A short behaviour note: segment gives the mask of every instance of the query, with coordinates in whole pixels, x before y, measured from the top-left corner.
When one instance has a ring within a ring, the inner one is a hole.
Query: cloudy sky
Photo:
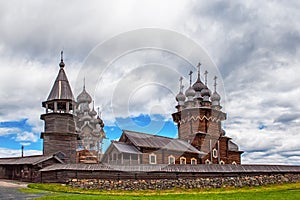
[[[46,99],[58,72],[60,51],[64,50],[65,69],[76,97],[82,88],[82,81],[85,76],[87,90],[94,97],[96,106],[101,108],[107,134],[110,140],[117,139],[120,135],[120,129],[129,129],[176,137],[177,132],[171,118],[171,113],[175,112],[175,96],[178,91],[178,79],[181,75],[185,78],[184,85],[188,85],[188,70],[196,70],[197,61],[203,63],[202,70],[209,70],[208,83],[212,90],[212,77],[217,74],[219,82],[218,89],[222,95],[222,104],[228,118],[224,124],[225,131],[245,152],[242,157],[242,163],[265,163],[300,164],[300,118],[300,86],[300,24],[299,1],[211,1],[100,1],[29,1],[0,1],[0,157],[20,155],[20,146],[25,145],[25,155],[40,154],[43,147],[39,136],[44,127],[39,115],[44,112],[40,103]]]

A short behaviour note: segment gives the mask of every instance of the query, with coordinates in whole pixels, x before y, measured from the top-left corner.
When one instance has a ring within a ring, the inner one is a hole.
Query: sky
[[[197,62],[201,62],[201,76],[203,81],[203,70],[209,70],[208,85],[213,90],[213,76],[218,75],[218,90],[222,98],[223,111],[227,113],[227,120],[222,124],[227,136],[231,137],[244,152],[241,163],[292,164],[300,165],[300,118],[300,89],[299,85],[300,63],[300,2],[296,0],[286,2],[273,0],[259,1],[182,1],[178,0],[124,1],[60,1],[8,1],[0,0],[0,157],[19,156],[21,145],[25,145],[25,155],[41,154],[42,144],[40,137],[44,125],[39,116],[44,112],[41,105],[48,95],[59,70],[60,50],[64,51],[65,70],[76,97],[82,89],[83,79],[86,78],[86,89],[95,100],[95,106],[100,107],[107,137],[104,146],[120,137],[121,129],[128,129],[177,138],[177,130],[170,115],[175,112],[175,97],[179,89],[179,77],[184,76],[185,91],[189,84],[188,75],[189,70],[194,71],[194,82]]]

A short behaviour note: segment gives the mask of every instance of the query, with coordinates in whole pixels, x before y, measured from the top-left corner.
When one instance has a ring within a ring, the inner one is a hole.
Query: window
[[[196,158],[192,158],[191,161],[191,165],[196,165],[197,163],[197,159]]]
[[[113,153],[112,158],[112,160],[117,160],[117,154],[115,153]]]
[[[152,153],[152,154],[149,155],[149,164],[156,164],[156,155]]]
[[[212,152],[214,158],[217,158],[218,156],[218,151],[214,148]]]
[[[224,165],[225,163],[222,159],[220,162],[221,165]]]
[[[181,157],[180,160],[180,164],[183,164],[181,165],[186,164],[186,158],[185,157]]]
[[[131,160],[138,160],[138,155],[136,154],[131,154]]]
[[[125,160],[129,160],[130,158],[130,154],[126,153],[123,154],[123,159]]]
[[[207,159],[205,160],[205,164],[211,164],[211,161]]]
[[[171,164],[175,164],[175,157],[171,155],[168,157],[168,163]]]
[[[238,164],[234,161],[233,160],[232,165],[236,165]]]

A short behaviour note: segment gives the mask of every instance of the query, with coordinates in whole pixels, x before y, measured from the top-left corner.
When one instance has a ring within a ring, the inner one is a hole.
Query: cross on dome
[[[214,90],[216,93],[217,80],[217,76],[215,76],[214,79]]]
[[[190,80],[190,87],[192,84],[192,76],[193,72],[191,71],[189,72]]]
[[[207,78],[208,72],[207,69],[204,73],[205,77],[205,84],[207,87]]]
[[[180,82],[180,92],[184,91],[183,90],[183,86],[184,87],[182,83],[183,77],[181,76],[179,80]]]

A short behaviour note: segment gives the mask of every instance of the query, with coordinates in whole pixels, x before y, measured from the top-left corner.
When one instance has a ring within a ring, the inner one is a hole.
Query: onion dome
[[[200,69],[201,63],[199,63],[197,67],[198,69],[198,76],[196,82],[194,83],[192,87],[193,87],[193,89],[197,92],[201,92],[201,90],[205,88],[205,86],[202,82],[200,78]]]
[[[214,92],[211,97],[212,105],[213,106],[217,109],[221,109],[222,107],[220,106],[220,102],[221,98],[219,94],[217,93],[216,88],[217,84],[216,80],[217,78],[215,75],[214,79],[215,83],[214,84]]]
[[[84,85],[83,90],[77,97],[77,102],[78,104],[87,102],[90,103],[92,102],[92,99],[90,95],[86,92],[85,87]]]
[[[204,97],[205,96],[210,97],[211,93],[207,86],[204,86],[206,87],[202,89],[201,92],[201,96]]]
[[[94,108],[94,100],[93,103],[93,107],[92,111],[89,112],[89,116],[90,115],[93,117],[97,115],[97,113]]]
[[[94,109],[88,113],[92,116],[96,116],[97,114],[97,113]]]
[[[181,101],[185,101],[186,97],[181,91],[176,95],[176,100],[177,102]]]
[[[183,78],[181,76],[179,80],[180,82],[180,86],[179,84],[180,88],[179,93],[177,94],[175,99],[176,99],[177,102],[184,102],[186,98],[187,97],[183,94],[182,90],[183,92],[184,85],[183,87],[182,82]]]
[[[211,101],[220,101],[221,99],[220,95],[215,91],[214,92],[211,97]]]
[[[193,85],[192,88],[197,92],[199,92],[206,87],[205,86],[201,81],[200,78],[200,75],[198,75],[198,77],[196,81]]]
[[[196,93],[194,89],[190,86],[186,91],[185,94],[186,97],[194,97]]]
[[[192,81],[192,73],[194,72],[190,71],[189,75],[190,77],[190,84],[189,88],[185,91],[185,96],[189,99],[187,100],[192,100],[193,98],[196,94],[195,90],[191,87]]]

